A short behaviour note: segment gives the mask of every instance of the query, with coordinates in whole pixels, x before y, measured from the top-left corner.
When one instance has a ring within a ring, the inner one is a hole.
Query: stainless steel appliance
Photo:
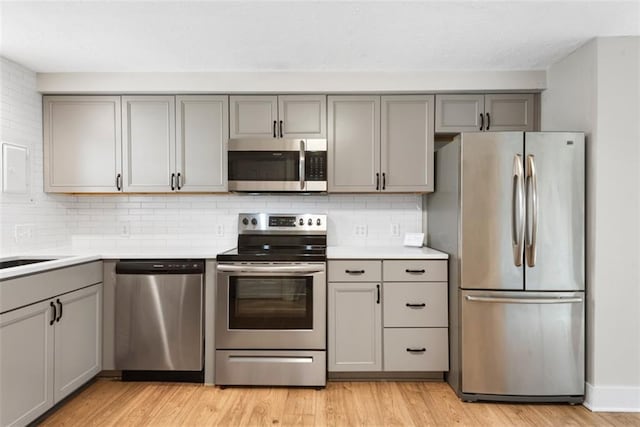
[[[246,192],[327,192],[327,139],[233,139],[228,142],[228,187],[229,191]]]
[[[203,286],[204,261],[200,260],[127,260],[116,263],[115,307],[115,363],[116,369],[123,370],[123,379],[179,379],[202,381],[203,365]],[[156,371],[155,374],[146,374],[141,371]]]
[[[582,402],[584,393],[584,362],[585,332],[584,310],[585,268],[584,135],[580,133],[505,132],[495,133],[462,133],[436,152],[436,191],[427,198],[429,245],[450,254],[449,269],[450,295],[450,371],[447,379],[463,400],[551,401]]]
[[[324,386],[326,382],[326,216],[306,214],[239,214],[238,248],[217,256],[216,346],[215,382],[220,385],[269,385]]]

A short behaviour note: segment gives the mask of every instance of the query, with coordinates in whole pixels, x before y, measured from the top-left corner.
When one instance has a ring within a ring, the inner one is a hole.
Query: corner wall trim
[[[593,412],[640,412],[640,386],[595,386],[586,382],[586,395],[583,405]]]

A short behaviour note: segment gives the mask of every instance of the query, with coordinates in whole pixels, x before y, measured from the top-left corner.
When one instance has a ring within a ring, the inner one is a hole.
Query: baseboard
[[[587,382],[585,400],[583,405],[593,412],[640,412],[640,387],[636,386],[594,386]]]

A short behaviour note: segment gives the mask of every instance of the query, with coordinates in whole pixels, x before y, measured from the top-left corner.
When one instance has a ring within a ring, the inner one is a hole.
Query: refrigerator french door
[[[584,137],[582,133],[548,132],[463,133],[436,153],[436,191],[427,199],[430,246],[450,253],[450,317],[451,370],[447,379],[464,400],[581,401],[584,393]]]

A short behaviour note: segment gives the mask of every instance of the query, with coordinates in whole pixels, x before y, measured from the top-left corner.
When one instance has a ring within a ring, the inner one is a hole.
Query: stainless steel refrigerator
[[[476,132],[461,134],[436,152],[435,191],[427,197],[428,246],[449,253],[450,370],[447,380],[463,400],[538,401],[582,402],[584,394],[585,298],[584,135],[580,133],[550,132]]]

